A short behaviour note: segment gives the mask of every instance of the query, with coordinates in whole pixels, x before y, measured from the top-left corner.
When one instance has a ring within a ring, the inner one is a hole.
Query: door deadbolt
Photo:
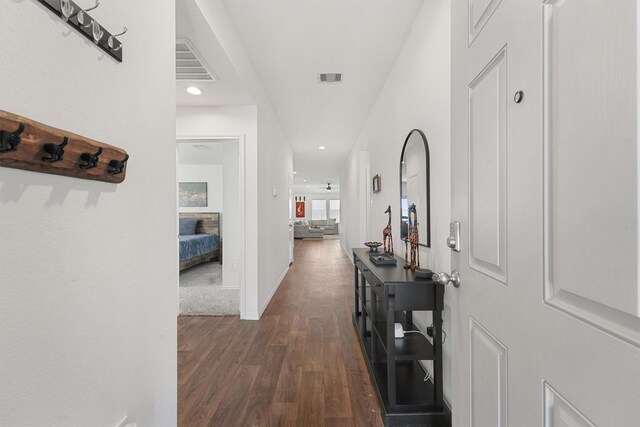
[[[461,236],[460,229],[460,222],[456,221],[450,223],[450,234],[447,238],[447,246],[453,250],[453,251],[460,252],[460,240]]]

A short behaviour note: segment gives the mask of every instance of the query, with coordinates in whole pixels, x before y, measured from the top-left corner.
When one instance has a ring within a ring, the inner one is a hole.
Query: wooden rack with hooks
[[[17,115],[0,110],[0,166],[38,172],[113,183],[120,183],[124,181],[129,157],[126,151],[120,148],[92,140],[82,136],[61,130]]]

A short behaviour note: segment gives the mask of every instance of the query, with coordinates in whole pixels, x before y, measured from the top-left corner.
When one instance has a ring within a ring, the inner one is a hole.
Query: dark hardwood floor
[[[243,321],[236,317],[179,317],[178,322],[178,421],[181,426],[382,426],[379,408],[351,321],[353,302],[353,267],[337,240],[313,241],[296,240],[295,261],[260,321]]]

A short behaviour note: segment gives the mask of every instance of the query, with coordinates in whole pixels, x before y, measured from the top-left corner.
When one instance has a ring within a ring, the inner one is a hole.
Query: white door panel
[[[447,296],[452,308],[453,399],[453,426],[640,426],[640,335],[638,269],[638,83],[638,12],[635,0],[452,0],[452,220],[462,221],[462,252],[452,254],[452,267],[460,271],[462,285]],[[525,94],[519,104],[513,100],[517,90]]]
[[[469,222],[470,226],[469,245],[469,264],[471,268],[486,274],[506,284],[506,128],[506,48],[503,48],[469,85],[469,202]]]

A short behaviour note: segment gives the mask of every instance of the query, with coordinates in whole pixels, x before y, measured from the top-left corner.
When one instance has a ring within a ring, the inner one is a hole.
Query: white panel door
[[[452,312],[453,426],[595,426],[640,427],[640,327],[639,244],[638,56],[638,5],[636,0],[452,0],[452,220],[462,222],[462,251],[452,253],[452,266],[460,272],[461,287],[448,289]]]

